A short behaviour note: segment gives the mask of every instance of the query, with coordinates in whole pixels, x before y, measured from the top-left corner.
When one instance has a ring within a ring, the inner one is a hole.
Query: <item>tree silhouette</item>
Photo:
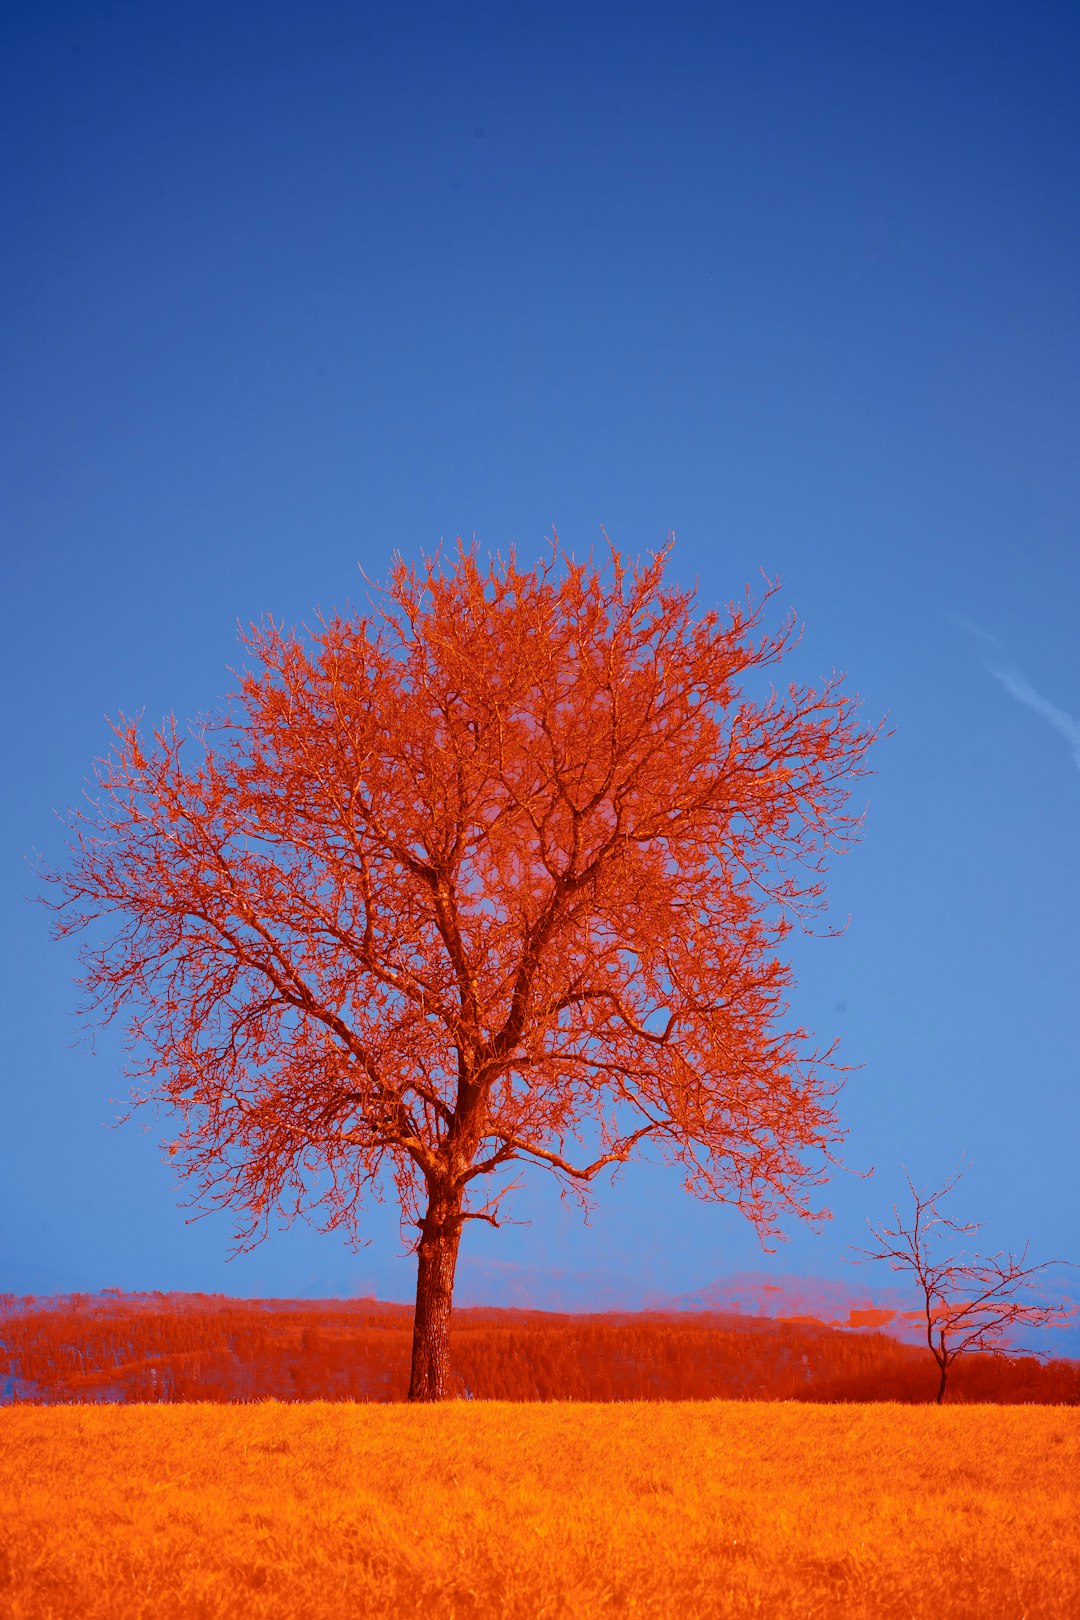
[[[989,1257],[957,1255],[934,1256],[935,1239],[946,1233],[962,1239],[976,1234],[981,1223],[956,1223],[941,1213],[938,1204],[954,1189],[966,1169],[961,1165],[937,1192],[918,1192],[905,1171],[914,1211],[906,1222],[894,1205],[894,1227],[880,1229],[867,1222],[879,1249],[860,1251],[864,1260],[888,1260],[893,1270],[911,1272],[922,1298],[927,1344],[940,1373],[935,1402],[944,1402],[951,1365],[963,1353],[980,1351],[1000,1355],[1017,1349],[1006,1341],[1017,1326],[1061,1326],[1075,1314],[1076,1306],[1050,1302],[1037,1292],[1037,1281],[1050,1267],[1068,1262],[1050,1261],[1027,1264],[1028,1244],[1019,1255],[1003,1250]],[[1024,1354],[1041,1356],[1043,1352],[1024,1350]]]
[[[739,681],[778,662],[794,641],[794,621],[756,635],[775,581],[741,605],[695,618],[695,592],[664,585],[669,545],[639,566],[611,550],[605,569],[568,560],[553,537],[549,556],[527,573],[497,558],[481,568],[475,545],[411,568],[399,559],[366,613],[320,618],[313,632],[288,632],[270,621],[240,636],[249,662],[225,711],[183,737],[173,718],[148,738],[123,718],[87,809],[73,816],[69,866],[53,872],[57,934],[84,931],[85,1011],[100,1021],[128,1014],[134,1101],[167,1104],[182,1124],[169,1148],[203,1204],[240,1212],[239,1245],[257,1241],[271,1215],[314,1211],[355,1240],[363,1193],[395,1185],[405,1231],[420,1229],[410,1396],[429,1401],[446,1393],[453,1276],[464,1221],[497,1221],[509,1166],[542,1165],[585,1202],[591,1181],[647,1141],[683,1170],[687,1191],[734,1203],[767,1235],[785,1212],[812,1218],[811,1197],[840,1133],[834,1106],[841,1066],[785,1021],[792,973],[775,952],[795,919],[805,925],[823,909],[825,852],[858,836],[847,798],[871,744],[837,678],[752,699]]]

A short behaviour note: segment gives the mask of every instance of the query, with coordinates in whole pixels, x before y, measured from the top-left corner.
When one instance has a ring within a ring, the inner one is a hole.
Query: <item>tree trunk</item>
[[[461,1230],[461,1193],[431,1193],[427,1213],[421,1225],[409,1395],[409,1401],[434,1402],[446,1399],[449,1380],[449,1338],[454,1281]]]
[[[940,1376],[938,1389],[936,1399],[936,1404],[942,1404],[945,1396],[948,1374],[948,1362],[939,1362]]]

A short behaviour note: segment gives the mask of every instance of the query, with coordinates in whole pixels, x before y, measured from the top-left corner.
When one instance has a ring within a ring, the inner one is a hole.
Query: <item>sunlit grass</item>
[[[23,1407],[0,1410],[0,1612],[12,1620],[150,1617],[512,1616],[675,1615],[1019,1617],[1080,1615],[1080,1410],[1061,1408],[822,1406],[718,1402],[627,1405],[459,1403],[438,1407],[336,1405]]]

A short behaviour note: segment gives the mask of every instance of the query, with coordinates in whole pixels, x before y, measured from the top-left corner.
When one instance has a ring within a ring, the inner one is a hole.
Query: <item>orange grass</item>
[[[436,1407],[269,1403],[254,1405],[16,1407],[0,1411],[0,1612],[8,1619],[170,1617],[493,1616],[779,1616],[1027,1617],[1080,1615],[1080,1410],[1063,1408],[816,1406],[735,1402],[530,1405],[458,1402]]]

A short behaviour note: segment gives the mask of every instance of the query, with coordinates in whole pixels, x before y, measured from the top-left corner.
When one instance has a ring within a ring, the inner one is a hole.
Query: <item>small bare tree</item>
[[[1050,1302],[1039,1290],[1037,1280],[1051,1267],[1069,1262],[1047,1261],[1034,1265],[1027,1262],[1028,1244],[1019,1255],[1004,1250],[988,1257],[950,1254],[938,1257],[932,1251],[945,1233],[964,1239],[979,1231],[979,1223],[959,1224],[941,1213],[939,1204],[954,1188],[967,1168],[961,1165],[937,1192],[918,1191],[904,1170],[914,1205],[913,1216],[903,1217],[894,1204],[894,1227],[879,1228],[867,1222],[878,1249],[858,1251],[862,1261],[887,1260],[894,1271],[912,1273],[922,1297],[927,1343],[940,1373],[936,1402],[944,1401],[951,1364],[964,1352],[980,1351],[1002,1356],[1019,1347],[1006,1343],[1011,1330],[1023,1325],[1040,1327],[1064,1325],[1077,1311],[1075,1304]],[[1024,1354],[1042,1355],[1046,1352],[1024,1350]]]

